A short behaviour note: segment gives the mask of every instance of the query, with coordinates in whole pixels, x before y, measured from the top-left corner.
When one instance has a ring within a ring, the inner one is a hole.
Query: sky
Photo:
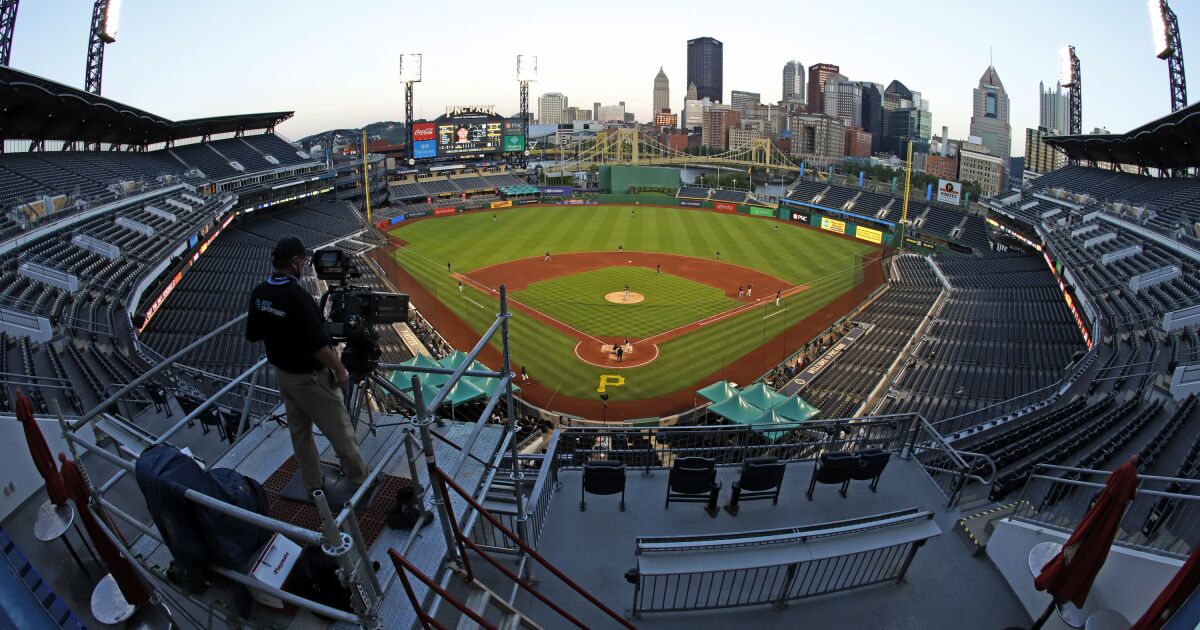
[[[293,140],[334,127],[354,128],[377,120],[404,120],[403,88],[397,79],[400,53],[423,53],[424,78],[415,88],[415,117],[435,118],[451,105],[493,105],[506,116],[519,110],[515,63],[517,53],[539,57],[540,77],[530,88],[530,110],[543,92],[563,92],[578,107],[622,102],[644,122],[650,118],[653,80],[661,65],[670,80],[672,110],[681,110],[686,83],[686,40],[709,35],[724,42],[724,95],[735,89],[761,93],[765,102],[780,100],[782,67],[788,61],[836,63],[848,78],[886,84],[896,78],[929,100],[936,134],[946,124],[953,139],[967,136],[973,89],[991,60],[1009,93],[1014,154],[1023,151],[1023,129],[1038,124],[1038,83],[1057,81],[1057,50],[1065,43],[1076,45],[1083,77],[1083,128],[1123,132],[1169,113],[1167,63],[1154,57],[1149,16],[1145,0],[860,0],[838,3],[808,0],[769,0],[743,5],[722,0],[495,3],[464,0],[451,4],[389,0],[124,0],[117,42],[106,49],[102,92],[106,97],[173,119],[285,110],[297,112],[277,130]],[[91,0],[26,0],[19,7],[11,61],[15,68],[82,88]],[[1173,0],[1186,50],[1200,51],[1200,1]],[[1199,91],[1198,59],[1187,65],[1195,96]]]

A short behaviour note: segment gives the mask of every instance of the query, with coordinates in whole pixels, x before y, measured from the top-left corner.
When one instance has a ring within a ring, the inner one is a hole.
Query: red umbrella
[[[1134,497],[1138,483],[1136,467],[1137,459],[1135,454],[1128,462],[1118,467],[1109,477],[1104,488],[1059,553],[1046,564],[1034,582],[1036,589],[1049,592],[1054,598],[1051,608],[1059,602],[1069,601],[1081,609],[1094,581],[1106,559],[1127,505]]]
[[[1131,630],[1156,630],[1164,625],[1179,609],[1200,585],[1200,547],[1197,547],[1186,562],[1179,570],[1171,581],[1143,615],[1131,628]]]
[[[149,600],[150,595],[128,560],[104,533],[89,508],[90,490],[76,462],[67,460],[64,454],[59,453],[59,458],[62,463],[62,477],[67,491],[76,504],[77,510],[94,547],[123,594],[127,603],[137,605]],[[121,538],[121,534],[104,512],[97,506],[96,516],[103,518],[111,531]]]
[[[45,480],[47,492],[51,501],[56,505],[63,505],[68,498],[58,468],[55,464],[53,457],[42,433],[33,415],[33,405],[29,398],[18,388],[16,392],[16,417],[23,427],[29,451],[34,464],[40,474]]]

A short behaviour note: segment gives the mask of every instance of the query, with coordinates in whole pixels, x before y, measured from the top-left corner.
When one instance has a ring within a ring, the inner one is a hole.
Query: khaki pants
[[[323,369],[313,373],[293,373],[275,368],[277,386],[284,401],[288,426],[297,462],[307,489],[314,489],[322,486],[318,454],[312,428],[314,423],[329,441],[341,464],[346,479],[353,483],[362,484],[368,472],[366,464],[358,450],[358,446],[343,399],[342,391],[335,382],[331,371]]]

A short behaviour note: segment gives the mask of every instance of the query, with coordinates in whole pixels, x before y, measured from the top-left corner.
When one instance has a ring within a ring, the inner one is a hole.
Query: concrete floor
[[[812,524],[914,507],[933,511],[942,533],[919,550],[902,585],[884,584],[790,603],[780,612],[764,606],[686,613],[650,613],[633,622],[643,628],[727,629],[741,624],[747,627],[820,627],[905,629],[996,628],[1030,624],[1030,620],[993,565],[982,556],[973,557],[952,529],[958,513],[942,508],[943,499],[915,463],[893,458],[882,478],[877,495],[870,492],[866,482],[855,482],[844,500],[833,486],[818,486],[811,503],[804,497],[813,464],[790,464],[778,507],[766,501],[744,503],[737,518],[722,510],[717,518],[707,517],[701,504],[674,504],[664,510],[667,470],[655,471],[651,478],[630,470],[627,481],[626,512],[618,511],[616,496],[589,496],[586,512],[579,511],[580,472],[561,471],[562,488],[553,499],[539,551],[564,572],[619,613],[627,614],[633,600],[633,586],[625,581],[623,572],[635,566],[634,545],[637,536],[721,533]],[[616,625],[542,569],[539,590],[567,606],[593,627],[602,628]],[[524,592],[515,600],[518,608],[546,627],[561,627],[562,620]],[[720,504],[727,503],[731,485],[739,475],[736,467],[719,470],[723,485]]]

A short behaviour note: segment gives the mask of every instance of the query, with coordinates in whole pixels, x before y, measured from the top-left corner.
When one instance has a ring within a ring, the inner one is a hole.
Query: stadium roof
[[[91,143],[146,145],[200,136],[271,128],[292,116],[294,112],[279,112],[225,116],[175,121],[93,94],[8,67],[0,66],[0,139],[77,141]]]
[[[1061,149],[1070,157],[1078,160],[1127,164],[1162,169],[1200,167],[1200,101],[1189,106],[1123,134],[1089,134],[1046,137],[1046,143]]]

